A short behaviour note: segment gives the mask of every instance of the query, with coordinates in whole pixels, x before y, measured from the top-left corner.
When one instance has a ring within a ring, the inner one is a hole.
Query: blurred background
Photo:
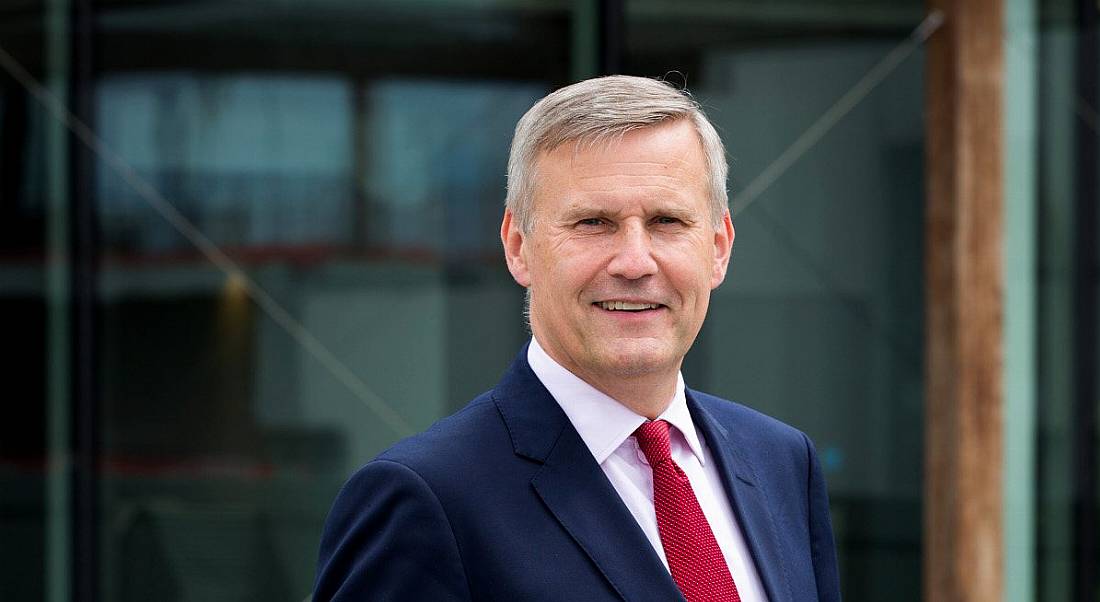
[[[563,84],[607,72],[666,77],[692,90],[725,138],[731,166],[730,190],[757,192],[734,200],[736,236],[731,272],[683,369],[688,385],[748,404],[805,430],[818,446],[828,479],[845,597],[852,602],[921,600],[924,412],[924,45],[912,32],[927,17],[923,3],[910,0],[372,0],[12,0],[0,6],[0,46],[7,56],[0,78],[0,323],[6,344],[0,429],[0,601],[303,601],[310,593],[321,525],[337,489],[353,470],[402,436],[421,430],[494,384],[525,340],[521,291],[505,270],[498,239],[509,141],[516,121],[535,100]],[[1005,311],[1019,336],[1007,340],[1006,445],[1020,460],[1005,473],[1007,551],[1012,600],[1100,600],[1096,421],[1098,349],[1097,84],[1100,51],[1095,0],[1005,0],[1012,23],[1006,29],[1006,191],[1023,227],[1006,231],[1007,275],[1023,283]],[[776,160],[843,96],[855,89],[858,101],[790,164],[776,170]],[[95,138],[49,106],[58,100]],[[864,78],[878,64],[882,78]]]

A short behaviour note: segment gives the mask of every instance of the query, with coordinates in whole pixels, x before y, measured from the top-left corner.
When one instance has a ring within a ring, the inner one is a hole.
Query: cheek
[[[716,273],[713,256],[695,246],[685,248],[671,249],[657,257],[666,275],[675,286],[687,292],[703,288],[709,289],[714,287],[710,285]]]
[[[549,284],[563,294],[568,290],[580,288],[598,272],[602,263],[600,259],[602,255],[598,249],[580,249],[567,253],[558,253],[546,260],[546,271],[552,280]]]

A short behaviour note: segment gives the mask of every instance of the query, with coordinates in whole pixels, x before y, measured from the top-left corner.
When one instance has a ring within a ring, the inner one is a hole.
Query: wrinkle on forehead
[[[635,175],[669,177],[676,177],[680,175],[689,175],[692,170],[690,164],[682,160],[664,162],[610,162],[598,165],[583,166],[579,168],[574,164],[573,168],[574,180],[581,181],[589,179],[619,175],[628,176]],[[655,173],[656,169],[665,173]]]
[[[612,175],[643,175],[647,176],[664,175],[671,177],[698,177],[706,181],[705,158],[700,144],[691,145],[661,154],[658,160],[644,159],[632,159],[631,154],[640,153],[652,156],[651,148],[639,148],[632,140],[619,140],[614,144],[596,149],[589,149],[578,153],[575,146],[568,162],[568,170],[573,181],[579,181]],[[691,133],[693,140],[696,134]]]
[[[567,177],[569,182],[579,190],[597,192],[609,192],[616,189],[640,191],[649,188],[675,191],[683,193],[686,182],[699,187],[698,192],[703,193],[707,182],[704,174],[686,162],[677,160],[668,162],[615,162],[569,170]]]
[[[702,149],[690,147],[676,152],[668,152],[663,154],[660,161],[643,161],[618,158],[622,154],[629,154],[632,149],[622,150],[621,145],[629,143],[625,141],[598,151],[590,150],[582,152],[573,152],[570,157],[569,166],[575,170],[579,161],[589,164],[588,169],[598,169],[613,165],[657,166],[666,168],[670,168],[680,165],[689,165],[689,155],[698,155],[703,156]],[[635,148],[632,152],[638,152]]]
[[[656,193],[671,192],[677,197],[686,196],[683,179],[674,176],[652,175],[640,176],[615,174],[603,176],[592,176],[575,180],[577,193],[609,193],[620,192],[631,195],[635,195],[651,191]]]

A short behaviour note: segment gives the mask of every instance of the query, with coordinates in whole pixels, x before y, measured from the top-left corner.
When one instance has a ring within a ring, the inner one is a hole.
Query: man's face
[[[518,283],[530,289],[530,326],[542,346],[559,363],[593,385],[649,374],[675,373],[700,329],[708,307],[710,292],[724,280],[734,234],[728,211],[716,231],[709,205],[706,163],[700,140],[690,121],[682,120],[631,131],[611,145],[564,145],[538,158],[532,230],[525,234],[508,211],[501,229],[509,268]]]

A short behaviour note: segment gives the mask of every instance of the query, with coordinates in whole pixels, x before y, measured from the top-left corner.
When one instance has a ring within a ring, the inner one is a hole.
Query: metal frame
[[[1073,464],[1071,477],[1073,501],[1072,512],[1073,548],[1072,557],[1072,599],[1083,602],[1095,600],[1100,587],[1097,544],[1100,508],[1100,464],[1097,425],[1100,390],[1098,386],[1097,367],[1100,363],[1098,320],[1098,297],[1100,248],[1097,243],[1100,196],[1100,175],[1096,172],[1100,161],[1100,142],[1095,131],[1078,122],[1075,132],[1075,237],[1072,314],[1075,326],[1073,332],[1072,460]],[[1077,0],[1077,30],[1075,70],[1077,103],[1096,108],[1100,95],[1097,66],[1100,62],[1100,38],[1096,32],[1100,23],[1100,6],[1089,0]]]
[[[100,516],[100,442],[101,438],[98,325],[98,267],[99,263],[98,216],[93,193],[95,158],[86,146],[75,140],[70,146],[70,250],[71,337],[72,469],[72,543],[71,547],[72,595],[74,600],[94,602],[100,598],[99,532]],[[92,0],[74,0],[71,10],[72,51],[71,60],[71,110],[83,123],[93,124],[94,100],[94,9]]]

